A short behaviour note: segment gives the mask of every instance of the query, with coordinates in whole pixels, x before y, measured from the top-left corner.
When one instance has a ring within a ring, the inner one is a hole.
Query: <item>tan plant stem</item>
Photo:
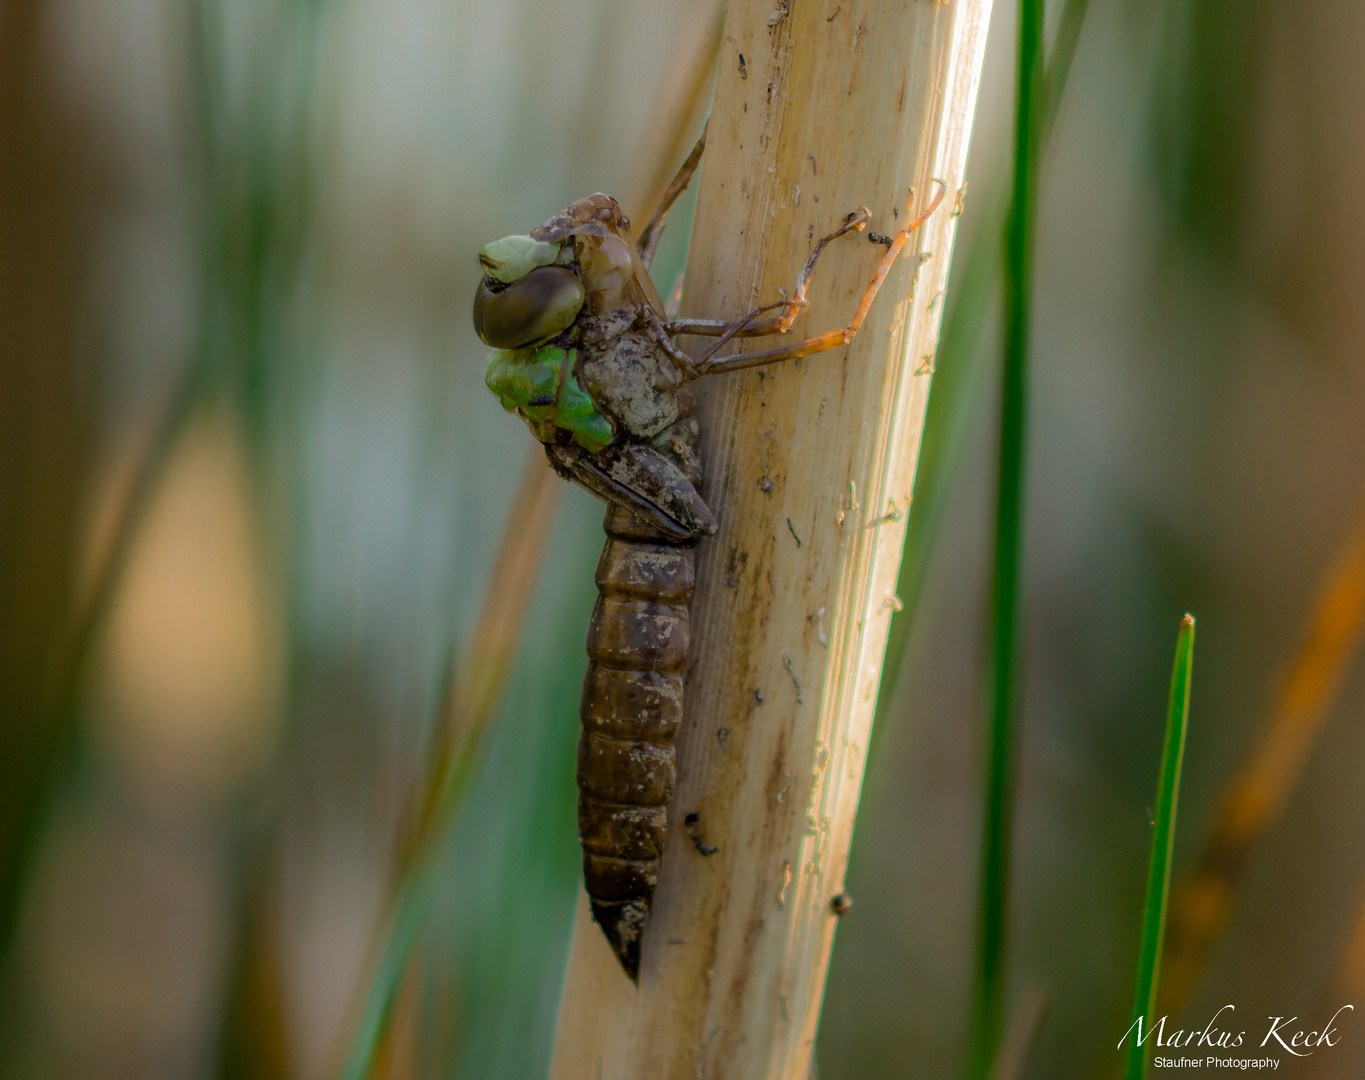
[[[733,0],[727,14],[684,295],[687,317],[729,320],[779,298],[819,238],[861,204],[871,209],[870,230],[887,236],[903,225],[908,188],[916,213],[926,208],[938,177],[951,196],[911,239],[853,344],[824,354],[700,380],[705,498],[718,514],[721,532],[699,548],[686,717],[678,744],[678,787],[637,990],[581,911],[564,991],[552,1076],[557,1080],[805,1076],[808,1072],[849,847],[885,641],[929,379],[956,220],[946,209],[961,187],[990,6],[988,0],[912,5],[876,0],[856,6]],[[814,336],[847,323],[885,248],[861,234],[830,244],[791,337]]]

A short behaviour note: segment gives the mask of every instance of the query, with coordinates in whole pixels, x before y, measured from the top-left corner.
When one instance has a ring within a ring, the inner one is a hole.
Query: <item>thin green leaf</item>
[[[989,717],[987,769],[979,881],[977,942],[968,1070],[970,1080],[984,1080],[997,1056],[1005,985],[1006,939],[1013,828],[1013,781],[1018,704],[1016,691],[1018,610],[1026,443],[1028,354],[1039,137],[1043,112],[1041,57],[1043,14],[1041,0],[1021,0],[1013,178],[1010,211],[1006,222],[1004,269],[1005,327],[1001,397],[992,608],[992,699]]]
[[[209,373],[201,358],[196,358],[181,378],[137,467],[118,511],[112,535],[78,617],[52,705],[47,729],[53,732],[42,775],[26,808],[9,864],[0,873],[0,956],[6,955],[17,927],[19,907],[25,886],[36,859],[53,794],[70,769],[81,745],[80,704],[92,663],[136,539],[177,443],[210,390]]]
[[[478,769],[502,703],[549,538],[562,485],[535,449],[528,455],[519,490],[507,522],[478,623],[458,675],[449,686],[427,773],[415,793],[406,819],[410,834],[399,855],[394,888],[375,966],[364,992],[364,1004],[352,1036],[342,1076],[347,1080],[361,1080],[370,1075],[387,1033],[397,995],[410,955],[426,923],[439,865],[440,843],[452,827]]]
[[[944,321],[916,473],[914,491],[896,592],[905,607],[891,621],[873,731],[873,748],[880,735],[883,717],[896,688],[942,518],[965,440],[972,403],[977,400],[985,368],[980,343],[995,296],[1000,254],[996,239],[1003,229],[1006,210],[1005,191],[995,188],[985,194],[984,222],[960,269],[956,269]],[[1049,143],[1071,69],[1090,0],[1065,0],[1045,77],[1045,110],[1039,142],[1041,152]]]
[[[1150,856],[1135,986],[1126,1080],[1142,1080],[1147,1054],[1146,1040],[1138,1039],[1149,1027],[1155,1008],[1168,901],[1181,772],[1188,720],[1190,685],[1196,620],[1187,613],[1180,624],[1171,681],[1166,726],[1155,805],[1156,809]]]

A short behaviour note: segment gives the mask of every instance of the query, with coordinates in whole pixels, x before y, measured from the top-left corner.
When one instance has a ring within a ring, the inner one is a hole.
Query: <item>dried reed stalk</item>
[[[950,196],[914,237],[853,346],[795,362],[715,378],[701,388],[705,496],[720,518],[720,533],[700,548],[687,714],[678,744],[679,780],[637,990],[581,907],[562,1004],[552,1076],[557,1080],[806,1076],[811,1057],[864,764],[921,430],[985,41],[990,0],[908,4],[890,0],[795,5],[771,0],[732,0],[728,10],[687,276],[683,313],[700,317],[733,316],[788,291],[814,240],[862,203],[872,210],[871,231],[890,235],[906,220],[908,188],[923,209],[941,178]],[[832,244],[814,278],[808,311],[792,334],[823,332],[847,321],[883,249],[857,237]]]

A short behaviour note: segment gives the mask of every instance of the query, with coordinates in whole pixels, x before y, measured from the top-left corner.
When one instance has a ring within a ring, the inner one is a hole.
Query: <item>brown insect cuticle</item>
[[[599,595],[587,638],[589,661],[580,704],[579,821],[585,884],[593,913],[628,977],[636,981],[660,867],[675,776],[674,740],[682,721],[696,543],[719,528],[715,515],[699,494],[698,432],[685,384],[703,375],[773,364],[835,349],[852,341],[909,237],[938,205],[947,187],[943,184],[922,214],[894,232],[869,236],[886,249],[849,322],[836,330],[775,348],[720,357],[718,351],[735,339],[787,334],[808,306],[806,290],[822,249],[843,234],[866,230],[871,214],[864,206],[844,216],[834,230],[816,241],[790,292],[735,319],[681,319],[669,317],[648,273],[669,208],[698,168],[704,133],[637,242],[617,201],[601,193],[579,200],[525,237],[509,237],[485,247],[485,267],[500,276],[484,278],[475,296],[474,321],[481,339],[498,349],[521,349],[549,342],[575,352],[573,397],[563,397],[566,381],[526,403],[532,407],[562,406],[551,420],[526,418],[555,470],[607,502],[606,543],[596,576]],[[684,816],[684,829],[702,857],[720,850],[704,837],[698,811]],[[683,335],[709,337],[713,343],[695,360],[673,341]],[[794,659],[784,650],[782,660],[800,706],[804,698]],[[492,366],[488,384],[506,399],[526,386],[500,382]],[[736,588],[747,555],[742,552],[724,580]],[[849,910],[852,900],[842,892],[830,902],[836,915]],[[731,730],[720,726],[715,737],[724,751]],[[770,495],[775,482],[764,475],[759,490]],[[789,519],[786,524],[798,548],[803,542]],[[765,704],[761,689],[753,689],[755,707]],[[788,865],[779,905],[792,878]],[[857,515],[856,489],[847,512]],[[819,643],[828,646],[817,616]]]

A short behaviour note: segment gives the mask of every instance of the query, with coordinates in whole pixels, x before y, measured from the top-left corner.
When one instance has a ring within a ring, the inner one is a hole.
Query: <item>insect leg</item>
[[[665,325],[656,312],[651,309],[646,314],[646,329],[650,336],[670,360],[689,378],[695,378],[699,375],[694,362],[690,356],[677,347],[673,340],[668,334]]]
[[[676,200],[687,188],[700,163],[706,139],[706,127],[666,190],[657,209],[639,236],[637,247],[644,266],[648,271],[662,236],[666,215]]]
[[[807,307],[806,292],[816,263],[821,253],[830,242],[847,233],[864,229],[871,214],[864,206],[846,216],[835,231],[821,238],[814,247],[797,279],[793,297],[756,308],[738,320],[728,322],[716,320],[688,319],[674,320],[666,325],[666,330],[673,335],[717,336],[727,340],[737,336],[744,337],[768,336],[787,332],[801,310]],[[785,309],[782,314],[755,322],[759,314],[780,308]],[[713,348],[703,360],[715,352]]]
[[[696,378],[705,373],[700,369],[716,352],[737,335],[741,334],[761,313],[788,305],[788,301],[779,301],[756,309],[739,321],[728,324],[729,329],[699,358],[695,360],[676,346],[668,331],[668,326],[650,309],[646,316],[646,330],[670,360],[690,378]]]
[[[696,365],[700,374],[711,374],[757,366],[802,357],[848,344],[852,341],[865,319],[880,288],[910,236],[933,212],[942,200],[947,185],[938,180],[939,190],[923,213],[894,235],[851,320],[846,326],[788,346],[737,354],[723,358],[709,359]]]

